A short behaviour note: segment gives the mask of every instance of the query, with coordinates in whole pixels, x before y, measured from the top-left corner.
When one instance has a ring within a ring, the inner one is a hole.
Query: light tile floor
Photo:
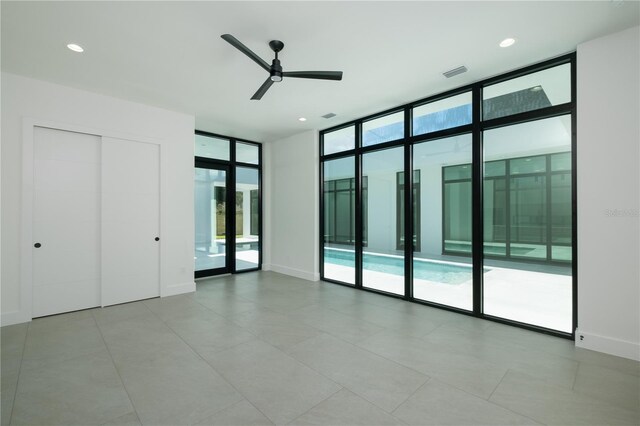
[[[552,424],[640,424],[640,366],[637,362],[576,348],[565,340],[328,283],[313,283],[270,272],[262,272],[216,278],[199,282],[195,293],[55,316],[2,328],[2,424],[67,425],[77,424],[144,425],[260,425],[283,424],[309,425]]]

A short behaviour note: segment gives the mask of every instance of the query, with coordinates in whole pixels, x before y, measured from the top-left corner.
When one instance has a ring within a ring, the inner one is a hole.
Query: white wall
[[[576,344],[583,347],[640,360],[640,221],[638,213],[640,206],[640,175],[639,171],[640,115],[640,29],[636,27],[625,31],[587,42],[578,46],[577,54],[578,140],[577,154],[578,168],[578,314],[579,322]]]
[[[264,145],[265,195],[265,253],[263,269],[270,270],[314,281],[319,280],[318,255],[318,135],[318,131],[309,131]]]
[[[166,233],[161,235],[163,259],[161,269],[162,295],[194,290],[193,273],[194,266],[193,257],[193,142],[194,120],[192,116],[134,103],[2,72],[1,78],[2,106],[2,142],[1,146],[2,184],[2,242],[1,299],[2,325],[30,320],[21,309],[20,274],[20,243],[22,176],[22,126],[24,117],[93,129],[106,132],[162,141],[167,156],[166,169],[162,170],[164,189],[168,208],[161,213],[166,224]]]

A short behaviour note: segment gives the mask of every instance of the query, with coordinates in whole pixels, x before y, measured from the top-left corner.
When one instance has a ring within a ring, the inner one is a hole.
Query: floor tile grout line
[[[348,341],[330,332],[323,330],[319,330],[322,332],[332,336],[346,343],[354,346],[374,355],[384,359],[400,367],[408,369],[418,374],[430,377],[429,375],[414,368],[406,365],[370,350],[360,345],[364,341],[378,334],[385,332],[389,332],[393,333],[398,331],[397,330],[389,329],[380,325],[355,318],[357,320],[380,328],[382,329],[365,338],[358,342],[354,342]],[[329,307],[326,309],[332,310],[346,316],[353,318],[353,317],[339,311],[335,311]],[[479,358],[472,356],[472,358],[484,363],[485,361]],[[440,324],[436,329],[444,325],[445,324]],[[451,385],[453,386],[459,389],[456,385]],[[464,389],[460,389],[461,391],[465,391]],[[294,312],[299,310],[297,308]],[[470,394],[476,396],[478,395]],[[373,305],[371,306],[378,307]],[[407,337],[414,338],[409,336]]]
[[[580,368],[582,363],[579,360],[576,369],[574,376],[574,379],[572,385],[571,390],[575,391],[575,387],[577,380]]]
[[[347,389],[339,384],[337,385],[341,388],[337,390],[311,407],[307,410],[292,420],[288,422],[287,421],[287,425],[293,425],[296,420],[305,415],[318,406],[334,396],[341,391]],[[352,392],[351,390],[348,391]]]
[[[305,367],[309,369],[320,376],[334,384],[340,388],[335,392],[334,392],[326,398],[319,402],[317,405],[330,397],[334,394],[338,392],[343,389],[347,389],[347,388],[319,371],[299,360],[295,358],[284,350],[277,347],[269,342],[265,340],[261,337],[260,336],[256,336],[257,340],[258,340],[267,345],[280,352],[287,357]],[[224,374],[220,372],[219,372],[212,366],[211,366],[215,371],[222,375]],[[248,397],[245,396],[240,392],[249,402],[251,402]],[[257,410],[260,411],[263,415],[265,414],[261,412],[263,411]],[[264,416],[268,418],[271,420],[268,416]],[[304,341],[309,340],[308,338]],[[305,413],[309,411],[308,409]],[[208,362],[206,363],[210,365]],[[310,339],[313,338],[312,336]],[[349,390],[352,392],[354,391]],[[298,342],[301,343],[303,342]],[[226,348],[225,351],[227,350]]]
[[[506,376],[513,369],[507,369],[507,371],[501,380],[492,393],[486,401],[489,403],[518,415],[526,418],[534,422],[539,424],[546,425],[546,423],[541,420],[536,419],[526,414],[518,412],[514,410],[495,401],[491,401],[490,399],[493,395]],[[540,380],[542,379],[537,379]]]
[[[200,425],[204,426],[206,425],[202,422],[206,419],[216,415],[239,404],[244,401],[248,403],[254,408],[270,422],[272,426],[275,426],[275,423],[259,409],[247,398],[238,390],[234,387],[238,393],[242,396],[241,400],[231,404],[228,406],[223,408],[208,416],[204,419],[198,422],[199,423],[194,423],[194,426],[198,426]],[[226,382],[226,378],[222,377],[224,378]],[[215,369],[213,370],[218,372]]]
[[[135,414],[139,421],[142,425],[142,421],[136,407],[130,394],[125,384],[117,365],[116,364],[110,349],[103,334],[99,324],[95,317],[92,311],[92,317],[95,323],[104,345],[106,349],[110,359],[122,386],[126,393]],[[115,420],[114,418],[109,420]]]
[[[496,385],[490,394],[486,399],[486,401],[490,401],[491,398],[502,382],[511,369],[508,368],[502,376],[500,380]]]
[[[429,383],[433,380],[437,380],[430,377],[432,376],[427,376],[427,380],[415,390],[404,400],[389,414],[396,416],[393,414],[404,404],[423,388]]]
[[[265,340],[261,338],[261,333],[254,332],[253,330],[239,323],[235,320],[226,317],[221,315],[226,321],[230,322],[236,326],[241,328],[255,337],[267,343],[271,344]],[[288,319],[292,320],[287,314],[279,312],[260,304],[260,308],[275,314],[282,315]],[[324,331],[313,326],[305,323],[305,326],[312,328],[320,333],[324,332]],[[242,344],[246,342],[242,342],[226,348],[223,350],[227,350]],[[316,336],[312,336],[302,341],[308,340]],[[220,315],[216,311],[210,310],[218,315]],[[174,333],[179,334],[175,330],[171,329]],[[204,305],[206,309],[211,309]],[[165,324],[171,328],[164,320]],[[280,350],[280,348],[277,348],[274,344],[273,346]]]
[[[212,370],[217,374],[232,388],[245,400],[255,408],[259,412],[266,418],[273,423],[274,423],[270,418],[257,407],[253,403],[249,398],[227,379],[227,377],[215,368],[194,348],[181,336],[158,315],[152,311],[153,314],[157,316],[159,320],[165,324],[171,331],[175,335],[199,358]],[[232,406],[240,402],[241,401],[237,401],[229,405],[220,409],[208,416],[204,418],[199,420],[199,422],[204,421],[207,417],[211,417]],[[232,346],[235,347],[247,342],[245,342]]]
[[[334,312],[347,317],[353,320],[360,321],[366,324],[378,327],[381,327],[386,330],[387,328],[378,324],[362,319],[356,317],[330,307],[326,307],[328,309]],[[288,315],[293,314],[301,310],[310,306],[318,306],[319,308],[326,308],[323,306],[317,303],[313,303],[300,308],[298,308],[286,314]],[[382,307],[378,307],[381,309],[387,309]],[[376,305],[371,305],[374,306]]]
[[[362,350],[370,354],[383,359],[397,366],[411,371],[417,374],[430,378],[431,376],[412,367],[403,364],[397,361],[386,357],[386,356],[379,354],[361,346],[357,343],[351,342],[329,332],[323,330],[319,330],[323,333],[333,337],[349,345],[353,346],[357,349]],[[378,331],[373,334],[362,340],[363,341],[378,334],[390,330],[384,329],[379,331]],[[309,340],[318,336],[314,336],[310,338],[300,342],[296,343],[292,348]],[[284,352],[288,354],[285,350]]]
[[[22,374],[22,365],[28,336],[31,325],[31,320],[27,325],[27,329],[25,332],[25,336],[23,341],[22,348],[20,356],[20,363],[18,368],[18,372],[16,380],[16,385],[11,406],[8,425],[12,425],[15,403],[17,395],[18,397],[18,393],[20,382],[20,378]]]
[[[320,371],[317,370],[312,366],[294,357],[286,351],[282,351],[288,356],[296,361],[309,368],[336,384],[346,389],[368,402],[380,409],[386,413],[390,414],[391,412],[387,411],[385,408],[381,407],[376,403],[370,400],[366,397],[351,389],[347,386],[337,382]],[[425,374],[412,369],[397,363],[392,360],[387,360],[392,363],[426,377],[425,382],[421,384],[418,388],[422,387],[425,384],[432,378]],[[344,341],[342,342],[349,344],[353,346],[357,349],[359,348],[368,351],[350,342]],[[297,344],[294,347],[307,341],[317,336],[311,338]],[[398,406],[405,402],[405,398]],[[381,358],[386,360],[386,358],[382,357]],[[373,354],[375,355],[379,356],[381,355]],[[333,337],[337,337],[332,335]],[[414,391],[412,394],[416,392]]]

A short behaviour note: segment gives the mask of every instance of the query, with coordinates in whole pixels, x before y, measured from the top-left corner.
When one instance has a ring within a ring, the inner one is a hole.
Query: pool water
[[[414,278],[424,280],[448,284],[461,284],[472,279],[472,267],[470,266],[448,264],[418,259],[414,259]],[[363,253],[363,268],[366,270],[380,272],[402,276],[404,275],[404,258],[392,256]],[[342,266],[354,267],[355,263],[355,253],[352,251],[340,250],[325,248],[325,263],[329,263]]]

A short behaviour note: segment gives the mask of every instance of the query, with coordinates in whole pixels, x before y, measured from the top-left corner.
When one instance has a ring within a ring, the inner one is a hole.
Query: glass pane
[[[329,161],[324,163],[324,243],[324,277],[346,283],[355,284],[355,164],[353,156]]]
[[[258,193],[259,189],[258,170],[253,168],[236,167],[236,230],[235,243],[236,253],[235,266],[236,270],[240,270],[257,268],[259,264],[259,208]]]
[[[572,260],[572,254],[571,250],[572,244],[572,218],[571,173],[561,173],[551,175],[551,225],[552,259],[556,261],[566,262]]]
[[[363,123],[363,127],[362,142],[364,147],[394,140],[404,138],[404,111],[400,111],[389,115],[368,121]]]
[[[523,158],[513,159],[509,161],[510,167],[510,175],[533,173],[546,172],[546,156],[539,156],[537,157],[527,157]]]
[[[563,104],[571,101],[571,78],[570,74],[571,64],[565,64],[559,66],[488,86],[483,89],[483,119],[486,120]]]
[[[397,205],[404,202],[404,195],[398,192],[398,187],[396,183],[397,173],[403,170],[403,154],[404,148],[400,147],[371,153],[363,155],[363,175],[367,175],[367,199],[365,204],[366,220],[368,233],[367,244],[363,254],[363,286],[369,288],[397,294],[404,294],[404,251],[397,250],[398,230],[400,222],[397,212]]]
[[[483,195],[484,201],[484,246],[483,248],[485,256],[506,256],[506,249],[507,209],[506,204],[505,179],[485,179]]]
[[[348,178],[346,179],[341,179],[334,181],[335,185],[335,189],[338,191],[347,190],[351,189],[352,186],[355,186],[355,183],[353,182],[353,178]]]
[[[484,176],[486,177],[505,176],[505,161],[493,161],[484,163]]]
[[[509,182],[510,188],[510,255],[514,257],[519,257],[533,259],[547,259],[546,247],[547,213],[547,200],[545,176],[529,176],[527,177],[512,177]]]
[[[225,197],[226,191],[226,172],[221,170],[195,168],[195,257],[195,270],[199,271],[225,267],[226,259],[226,252],[225,237],[226,223],[225,219],[226,203]]]
[[[348,150],[355,148],[355,126],[351,126],[346,128],[323,134],[323,154],[325,155]]]
[[[196,134],[195,137],[195,157],[201,157],[224,160],[229,160],[230,158],[229,140]]]
[[[471,164],[463,164],[465,165],[452,166],[444,167],[444,179],[448,181],[451,180],[467,179],[471,179],[472,168]]]
[[[256,145],[237,142],[236,145],[236,161],[246,163],[259,165],[259,147]]]
[[[418,135],[451,128],[464,125],[471,123],[472,117],[472,95],[470,91],[462,94],[413,108],[413,135]]]
[[[571,249],[572,213],[570,172],[553,172],[546,167],[556,155],[571,152],[571,116],[562,116],[485,131],[483,136],[484,154],[486,161],[493,161],[498,158],[505,162],[506,175],[499,177],[489,177],[484,180],[484,231],[485,248],[484,281],[484,310],[486,314],[566,332],[572,332],[572,290]],[[537,153],[535,157],[529,156],[533,152]]]
[[[551,155],[551,171],[571,171],[571,156],[569,152],[562,153]]]
[[[472,221],[472,198],[470,166],[472,159],[472,136],[469,134],[416,144],[413,149],[414,168],[419,169],[422,177],[422,184],[420,188],[420,219],[414,216],[414,228],[419,228],[418,240],[420,244],[416,246],[413,263],[414,272],[413,287],[414,297],[424,300],[468,310],[472,310]],[[451,181],[443,180],[443,176],[450,176]],[[447,166],[447,164],[459,164],[455,166]]]

